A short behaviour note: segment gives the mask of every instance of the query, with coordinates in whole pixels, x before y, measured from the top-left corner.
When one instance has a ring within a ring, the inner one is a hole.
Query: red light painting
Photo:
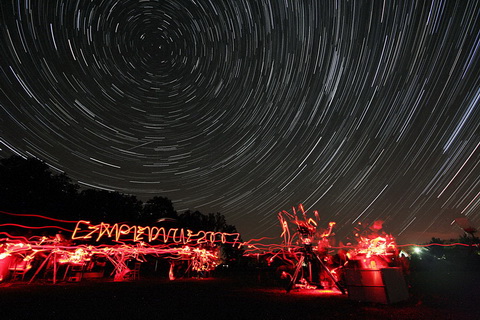
[[[36,236],[28,237],[11,235],[7,232],[1,232],[5,237],[0,240],[0,282],[9,276],[16,279],[16,275],[24,276],[32,267],[32,261],[40,262],[29,282],[34,281],[41,272],[51,271],[51,277],[54,283],[63,276],[58,273],[60,269],[64,270],[63,279],[67,278],[69,270],[79,269],[92,267],[94,261],[103,260],[109,261],[114,267],[112,274],[115,281],[122,281],[130,279],[136,271],[127,265],[130,260],[139,263],[145,262],[147,255],[165,258],[171,262],[170,278],[174,280],[173,267],[177,261],[185,261],[188,265],[187,269],[197,273],[203,273],[211,271],[221,263],[219,246],[223,244],[239,247],[240,234],[205,231],[194,232],[188,229],[150,226],[132,226],[125,224],[114,224],[102,223],[94,225],[87,221],[73,221],[59,220],[37,215],[20,215],[22,216],[40,218],[65,224],[76,224],[73,230],[53,225],[32,227],[16,224],[6,224],[0,225],[2,227],[37,230],[57,230],[57,234],[53,236]],[[71,233],[70,240],[64,237],[60,230]],[[5,212],[0,213],[16,216],[21,216]]]
[[[347,245],[339,245],[334,238],[335,221],[322,226],[318,212],[307,213],[301,205],[290,212],[282,210],[277,215],[281,230],[278,243],[263,244],[265,238],[240,243],[240,234],[208,231],[194,231],[182,228],[167,228],[160,226],[146,226],[102,223],[94,224],[84,220],[76,221],[59,220],[38,215],[14,214],[0,211],[1,214],[44,219],[49,221],[45,226],[28,226],[12,223],[0,224],[0,228],[4,228],[10,232],[0,230],[0,261],[0,281],[24,279],[27,272],[31,283],[41,275],[48,274],[54,284],[59,280],[71,279],[78,280],[78,271],[91,270],[108,262],[114,267],[110,275],[116,282],[138,278],[138,267],[150,256],[164,258],[169,264],[168,278],[172,280],[178,278],[175,271],[180,264],[197,275],[207,274],[221,264],[220,246],[229,245],[235,248],[243,248],[245,257],[255,257],[258,262],[265,261],[268,266],[275,269],[279,279],[284,282],[286,291],[309,294],[346,294],[360,300],[366,296],[373,296],[367,291],[371,286],[384,288],[383,274],[391,278],[401,279],[408,263],[404,262],[405,257],[400,254],[394,236],[383,232],[383,221],[378,220],[368,226],[358,223],[354,229],[353,238]],[[44,233],[57,234],[46,236],[25,236],[17,230],[40,230]],[[385,303],[388,297],[375,295],[375,302]],[[400,288],[397,302],[407,296]],[[423,247],[411,244],[402,246]],[[71,234],[67,238],[63,234]]]
[[[336,222],[329,222],[327,226],[321,227],[319,214],[315,211],[311,214],[307,213],[301,204],[298,208],[294,207],[291,213],[284,210],[278,213],[278,219],[281,227],[280,244],[265,245],[259,240],[250,241],[245,244],[245,254],[259,258],[264,257],[269,265],[275,265],[281,278],[287,282],[286,286],[287,292],[296,289],[313,289],[325,291],[332,290],[336,292],[346,293],[345,270],[349,268],[377,270],[381,268],[397,267],[398,255],[397,247],[393,236],[386,234],[382,231],[382,221],[377,221],[367,228],[355,233],[355,243],[347,246],[339,246],[333,238]]]

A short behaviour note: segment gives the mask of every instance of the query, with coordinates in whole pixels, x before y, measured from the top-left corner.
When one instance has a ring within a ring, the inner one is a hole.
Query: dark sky
[[[136,195],[143,201],[157,195],[170,197],[179,212],[186,209],[224,213],[228,222],[237,226],[245,240],[255,237],[278,235],[281,230],[275,214],[302,203],[309,211],[318,210],[324,225],[336,220],[338,233],[351,231],[354,223],[385,219],[385,228],[403,243],[428,240],[432,236],[448,237],[462,234],[450,224],[454,218],[464,216],[480,227],[480,1],[440,1],[182,0],[157,1],[101,0],[2,0],[0,6],[0,156],[33,156],[66,173],[83,187],[110,190]]]

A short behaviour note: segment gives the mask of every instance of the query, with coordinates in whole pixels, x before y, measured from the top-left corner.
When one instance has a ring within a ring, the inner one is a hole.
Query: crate
[[[345,271],[345,279],[349,298],[353,300],[386,304],[407,300],[409,296],[405,281],[403,275],[402,270],[398,268],[366,269],[347,269]]]

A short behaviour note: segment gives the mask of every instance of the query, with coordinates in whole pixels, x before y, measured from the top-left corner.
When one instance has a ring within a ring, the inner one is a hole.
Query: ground
[[[410,297],[407,301],[387,305],[354,301],[342,294],[324,294],[318,290],[293,291],[289,293],[274,283],[267,281],[260,281],[251,274],[243,277],[230,277],[224,275],[206,279],[183,279],[172,281],[162,278],[143,278],[138,281],[126,282],[100,281],[85,281],[78,283],[36,283],[31,285],[18,283],[5,283],[0,286],[0,319],[185,319],[401,319],[480,319],[480,296],[478,292],[480,285],[480,270],[473,267],[467,268],[458,268],[446,265],[431,267],[427,265],[412,271],[408,277]]]

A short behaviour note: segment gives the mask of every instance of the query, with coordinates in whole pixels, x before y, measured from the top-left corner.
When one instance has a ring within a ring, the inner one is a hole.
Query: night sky
[[[356,223],[383,219],[385,228],[404,243],[429,240],[433,236],[449,239],[463,232],[450,224],[454,218],[465,216],[480,228],[480,1],[446,1],[178,0],[138,1],[120,0],[2,0],[0,6],[0,157],[18,155],[43,159],[55,172],[64,171],[84,188],[96,188],[136,195],[143,202],[155,196],[168,196],[179,213],[187,209],[222,213],[247,239],[264,236],[278,236],[281,230],[275,214],[303,203],[310,213],[317,209],[324,225],[336,220],[338,233],[348,233]]]

